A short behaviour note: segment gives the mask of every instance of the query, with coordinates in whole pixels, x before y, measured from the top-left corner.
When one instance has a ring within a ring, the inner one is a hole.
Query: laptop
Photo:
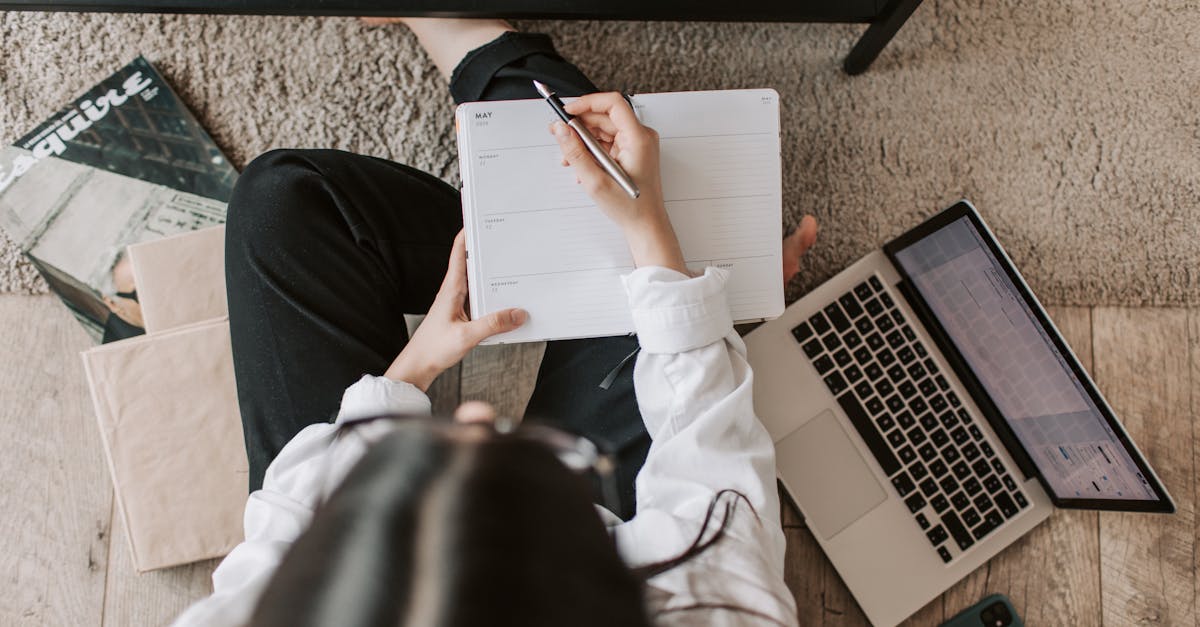
[[[871,623],[895,626],[1048,517],[1055,507],[1173,513],[1171,498],[975,208],[965,199],[864,257],[744,337],[754,375],[754,407],[776,444],[779,480]]]

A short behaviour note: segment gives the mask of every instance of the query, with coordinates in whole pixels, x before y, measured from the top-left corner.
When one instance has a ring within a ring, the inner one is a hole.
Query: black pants
[[[402,314],[424,314],[433,301],[447,267],[451,243],[463,224],[459,192],[431,175],[390,161],[331,150],[275,150],[256,158],[241,174],[230,202],[226,238],[226,270],[234,365],[253,490],[261,487],[265,469],[288,441],[309,424],[329,421],[336,415],[344,389],[364,374],[381,375],[408,341]],[[619,516],[627,518],[634,512],[633,482],[650,444],[633,394],[632,360],[608,389],[598,387],[605,375],[638,346],[634,337],[548,342],[526,418],[546,420],[587,437],[618,455]],[[453,74],[450,88],[456,102],[537,97],[530,83],[535,77],[567,96],[597,91],[578,69],[561,58],[545,35],[509,33],[467,55]]]

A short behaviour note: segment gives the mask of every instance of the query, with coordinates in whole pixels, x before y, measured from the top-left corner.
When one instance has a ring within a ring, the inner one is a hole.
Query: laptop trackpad
[[[824,539],[830,538],[887,499],[887,494],[876,479],[872,471],[831,411],[826,410],[777,443],[777,467],[786,484],[794,493],[793,498],[804,509],[809,527]]]

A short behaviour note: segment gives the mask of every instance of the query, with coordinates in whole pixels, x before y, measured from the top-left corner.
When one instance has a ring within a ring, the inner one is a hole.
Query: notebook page
[[[620,277],[635,268],[621,232],[583,192],[570,169],[560,166],[560,151],[546,128],[556,117],[543,100],[467,103],[458,110],[459,137],[473,317],[508,307],[524,307],[531,315],[523,328],[494,338],[491,343],[602,336],[628,333],[634,329]],[[731,271],[728,295],[735,320],[775,317],[784,309],[781,272],[781,170],[779,158],[778,96],[772,89],[640,95],[634,98],[637,114],[660,133],[664,192],[667,207],[689,266],[698,271],[712,264]]]

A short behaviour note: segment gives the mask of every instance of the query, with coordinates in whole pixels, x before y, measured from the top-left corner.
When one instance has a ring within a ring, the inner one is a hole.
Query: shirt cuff
[[[680,272],[660,267],[644,267],[622,277],[629,299],[633,321],[642,350],[648,353],[678,353],[702,347],[717,341],[731,331],[733,322],[726,296],[725,285],[729,275],[727,270],[709,266],[701,277],[690,278]]]
[[[431,402],[427,395],[416,387],[406,382],[399,382],[383,377],[368,375],[364,376],[345,390],[337,418],[335,422],[340,423],[387,414],[418,414],[427,415],[431,413]]]

